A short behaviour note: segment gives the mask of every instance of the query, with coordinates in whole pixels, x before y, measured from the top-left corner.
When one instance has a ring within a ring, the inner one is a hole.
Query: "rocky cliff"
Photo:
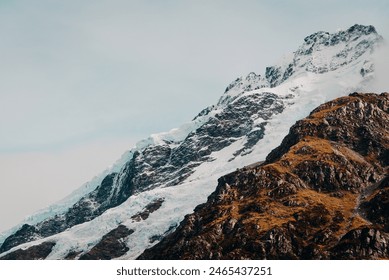
[[[187,215],[176,231],[167,236],[158,244],[144,252],[138,259],[389,259],[389,177],[388,173],[389,155],[389,93],[375,94],[364,94],[354,93],[346,97],[339,98],[318,107],[306,118],[297,122],[290,130],[280,146],[271,152],[264,163],[255,166],[244,168],[220,178],[216,191],[210,195],[207,202],[197,207],[193,214]]]

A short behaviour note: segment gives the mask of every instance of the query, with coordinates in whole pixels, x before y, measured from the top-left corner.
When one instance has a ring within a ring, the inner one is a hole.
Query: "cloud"
[[[389,92],[389,81],[388,77],[389,69],[389,47],[388,43],[385,42],[375,53],[374,57],[375,73],[375,79],[373,85],[373,91],[378,93],[385,92]]]

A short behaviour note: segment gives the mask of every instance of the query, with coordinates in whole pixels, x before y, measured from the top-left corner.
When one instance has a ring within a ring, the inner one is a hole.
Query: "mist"
[[[374,57],[375,73],[375,77],[373,83],[372,91],[377,93],[388,92],[389,92],[389,46],[387,42],[386,40],[379,49],[376,50]]]

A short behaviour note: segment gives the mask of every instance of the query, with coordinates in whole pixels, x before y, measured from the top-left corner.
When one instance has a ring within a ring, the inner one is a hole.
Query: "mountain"
[[[155,134],[140,142],[115,164],[64,200],[37,213],[0,236],[0,258],[12,258],[85,259],[136,258],[146,249],[156,244],[165,236],[175,230],[186,214],[191,213],[196,206],[204,202],[214,190],[218,178],[239,168],[264,160],[267,154],[278,145],[295,121],[304,117],[314,108],[324,102],[352,91],[363,91],[373,82],[374,70],[373,53],[383,41],[372,26],[355,25],[346,30],[331,34],[327,32],[317,32],[305,38],[303,44],[292,54],[285,57],[274,66],[267,67],[263,76],[252,73],[237,79],[228,86],[218,103],[203,110],[191,121],[178,128],[165,133]],[[112,253],[107,247],[116,248]]]
[[[211,194],[206,203],[196,207],[194,213],[187,216],[176,231],[166,237],[158,244],[141,255],[139,259],[389,259],[389,92],[379,95],[354,93],[349,96],[336,99],[318,107],[306,118],[296,123],[279,146],[270,153],[263,164],[234,172],[220,178],[216,191]]]

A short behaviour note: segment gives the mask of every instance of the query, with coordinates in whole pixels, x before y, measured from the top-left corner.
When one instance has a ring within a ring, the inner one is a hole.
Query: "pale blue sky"
[[[389,1],[248,1],[186,1],[68,0],[0,1],[0,113],[0,198],[0,214],[10,207],[15,214],[10,217],[0,216],[0,231],[34,210],[62,197],[110,164],[138,140],[152,133],[165,131],[193,118],[201,109],[216,102],[228,84],[237,77],[251,72],[262,73],[266,66],[273,64],[284,54],[295,50],[307,35],[320,30],[334,32],[339,28],[345,29],[356,23],[374,25],[380,34],[389,39]],[[34,193],[46,193],[38,198],[34,199]]]

